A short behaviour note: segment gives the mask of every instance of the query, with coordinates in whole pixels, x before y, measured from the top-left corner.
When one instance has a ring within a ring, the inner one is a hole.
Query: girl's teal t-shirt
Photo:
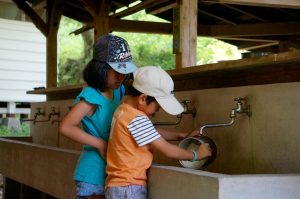
[[[89,103],[97,106],[95,113],[91,116],[85,116],[81,121],[83,130],[93,136],[103,139],[104,141],[108,141],[109,136],[110,132],[111,122],[114,112],[119,105],[121,100],[124,95],[124,85],[114,90],[114,95],[113,100],[109,100],[102,95],[100,91],[91,87],[85,87],[75,100],[75,104],[79,102],[80,100],[84,100]],[[78,161],[75,171],[74,176],[74,180],[81,181],[93,184],[99,185],[104,185],[106,176],[106,164],[105,160],[101,157],[99,152],[96,148],[86,145],[83,146],[83,151]]]

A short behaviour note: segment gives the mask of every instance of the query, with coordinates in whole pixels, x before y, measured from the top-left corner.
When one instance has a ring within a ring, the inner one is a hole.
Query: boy
[[[152,163],[153,155],[150,149],[152,147],[161,152],[168,157],[180,160],[198,160],[203,159],[211,155],[209,144],[201,144],[197,151],[188,151],[169,143],[164,139],[180,138],[184,137],[182,133],[171,132],[164,130],[156,130],[148,117],[154,114],[161,107],[170,114],[175,115],[180,114],[184,109],[174,96],[173,91],[174,83],[169,74],[159,67],[154,67],[150,66],[139,68],[134,74],[134,80],[132,85],[128,90],[128,95],[117,109],[114,114],[112,122],[111,133],[108,144],[107,160],[106,199],[121,199],[125,198],[136,199],[147,199],[147,192],[146,183],[147,179],[146,172]]]

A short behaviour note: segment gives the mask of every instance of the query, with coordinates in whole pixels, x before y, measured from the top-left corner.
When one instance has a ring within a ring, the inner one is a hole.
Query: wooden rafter
[[[271,7],[286,8],[290,8],[299,9],[300,7],[300,1],[298,0],[259,0],[204,0],[204,2],[217,3],[233,4],[242,5],[260,6],[267,7]]]
[[[236,25],[237,24],[233,22],[226,19],[222,17],[220,17],[214,14],[212,14],[206,11],[198,9],[200,10],[198,10],[199,12],[214,18],[224,22],[232,25]]]
[[[251,51],[257,49],[265,48],[266,47],[275,46],[279,44],[279,42],[268,42],[266,43],[248,43],[248,45],[246,46],[240,45],[239,48],[241,50],[246,50]]]
[[[112,31],[120,31],[129,32],[144,33],[163,34],[172,34],[173,30],[172,29],[172,24],[170,23],[153,22],[135,21],[127,20],[111,19],[110,22],[110,27]]]
[[[157,4],[160,4],[165,2],[168,0],[145,0],[138,4],[123,11],[113,14],[112,17],[114,17],[121,18],[132,14],[140,11],[149,7],[150,5],[153,6]]]
[[[226,4],[221,4],[224,6],[228,8],[236,11],[243,14],[255,19],[256,19],[262,22],[268,23],[268,21],[257,16],[248,12],[242,10],[233,6]]]
[[[268,39],[252,38],[246,38],[230,37],[215,37],[216,39],[225,40],[243,41],[254,42],[270,43],[279,42],[278,40]]]
[[[213,37],[216,36],[222,36],[226,37],[231,36],[235,37],[258,36],[262,36],[283,35],[299,35],[300,33],[300,24],[298,23],[264,23],[260,24],[244,24],[232,26],[233,25],[223,25],[211,26],[209,35]]]
[[[149,14],[156,15],[158,14],[174,8],[179,4],[176,2],[160,7],[149,12],[146,12]]]
[[[20,0],[13,0],[14,2],[18,7],[20,9],[31,19],[34,24],[40,31],[44,36],[47,36],[48,34],[48,29],[47,25],[37,13],[24,1]]]
[[[246,39],[250,37],[261,36],[291,35],[300,35],[300,23],[263,23],[261,24],[254,24],[232,25],[217,25],[213,26],[203,25],[198,25],[198,36],[205,36],[221,38],[230,38],[234,37],[238,40]],[[114,19],[110,19],[110,30],[114,31],[133,32],[140,33],[167,34],[172,34],[172,23],[150,22],[142,21],[126,20]],[[83,30],[87,30],[94,27],[92,24],[87,24],[88,28],[83,28]],[[252,40],[258,41],[262,39],[254,39]],[[76,32],[78,35],[81,32]]]

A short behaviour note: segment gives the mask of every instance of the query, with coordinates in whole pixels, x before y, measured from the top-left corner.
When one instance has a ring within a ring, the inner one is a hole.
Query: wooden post
[[[173,52],[176,53],[176,68],[182,68],[196,65],[196,61],[197,39],[197,19],[198,1],[192,0],[182,0],[178,2],[178,7],[174,9],[173,33],[173,48],[174,48]]]
[[[110,31],[109,18],[109,14],[111,5],[111,1],[103,0],[95,0],[97,1],[89,0],[84,0],[83,3],[86,8],[93,17],[94,27],[94,41],[96,41],[100,36],[108,34]]]
[[[62,4],[61,0],[56,0],[52,1],[48,0],[47,3],[47,20],[48,32],[46,45],[47,59],[46,57],[47,63],[47,75],[46,79],[47,83],[47,88],[52,87],[57,87],[57,35],[60,21],[62,13]]]

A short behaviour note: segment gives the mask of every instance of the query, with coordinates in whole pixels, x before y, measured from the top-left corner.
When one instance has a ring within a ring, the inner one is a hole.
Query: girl
[[[75,170],[74,177],[76,184],[76,192],[77,198],[104,198],[104,188],[106,173],[106,164],[105,160],[106,156],[107,141],[109,136],[111,120],[114,112],[124,95],[124,87],[122,83],[127,74],[131,73],[136,70],[136,66],[132,63],[132,59],[127,42],[121,38],[110,34],[100,38],[96,43],[94,47],[94,58],[88,63],[83,72],[83,77],[88,86],[84,88],[80,94],[76,98],[74,106],[61,122],[59,130],[63,135],[83,144],[83,152],[80,157]],[[82,125],[82,129],[78,127],[80,121]]]

